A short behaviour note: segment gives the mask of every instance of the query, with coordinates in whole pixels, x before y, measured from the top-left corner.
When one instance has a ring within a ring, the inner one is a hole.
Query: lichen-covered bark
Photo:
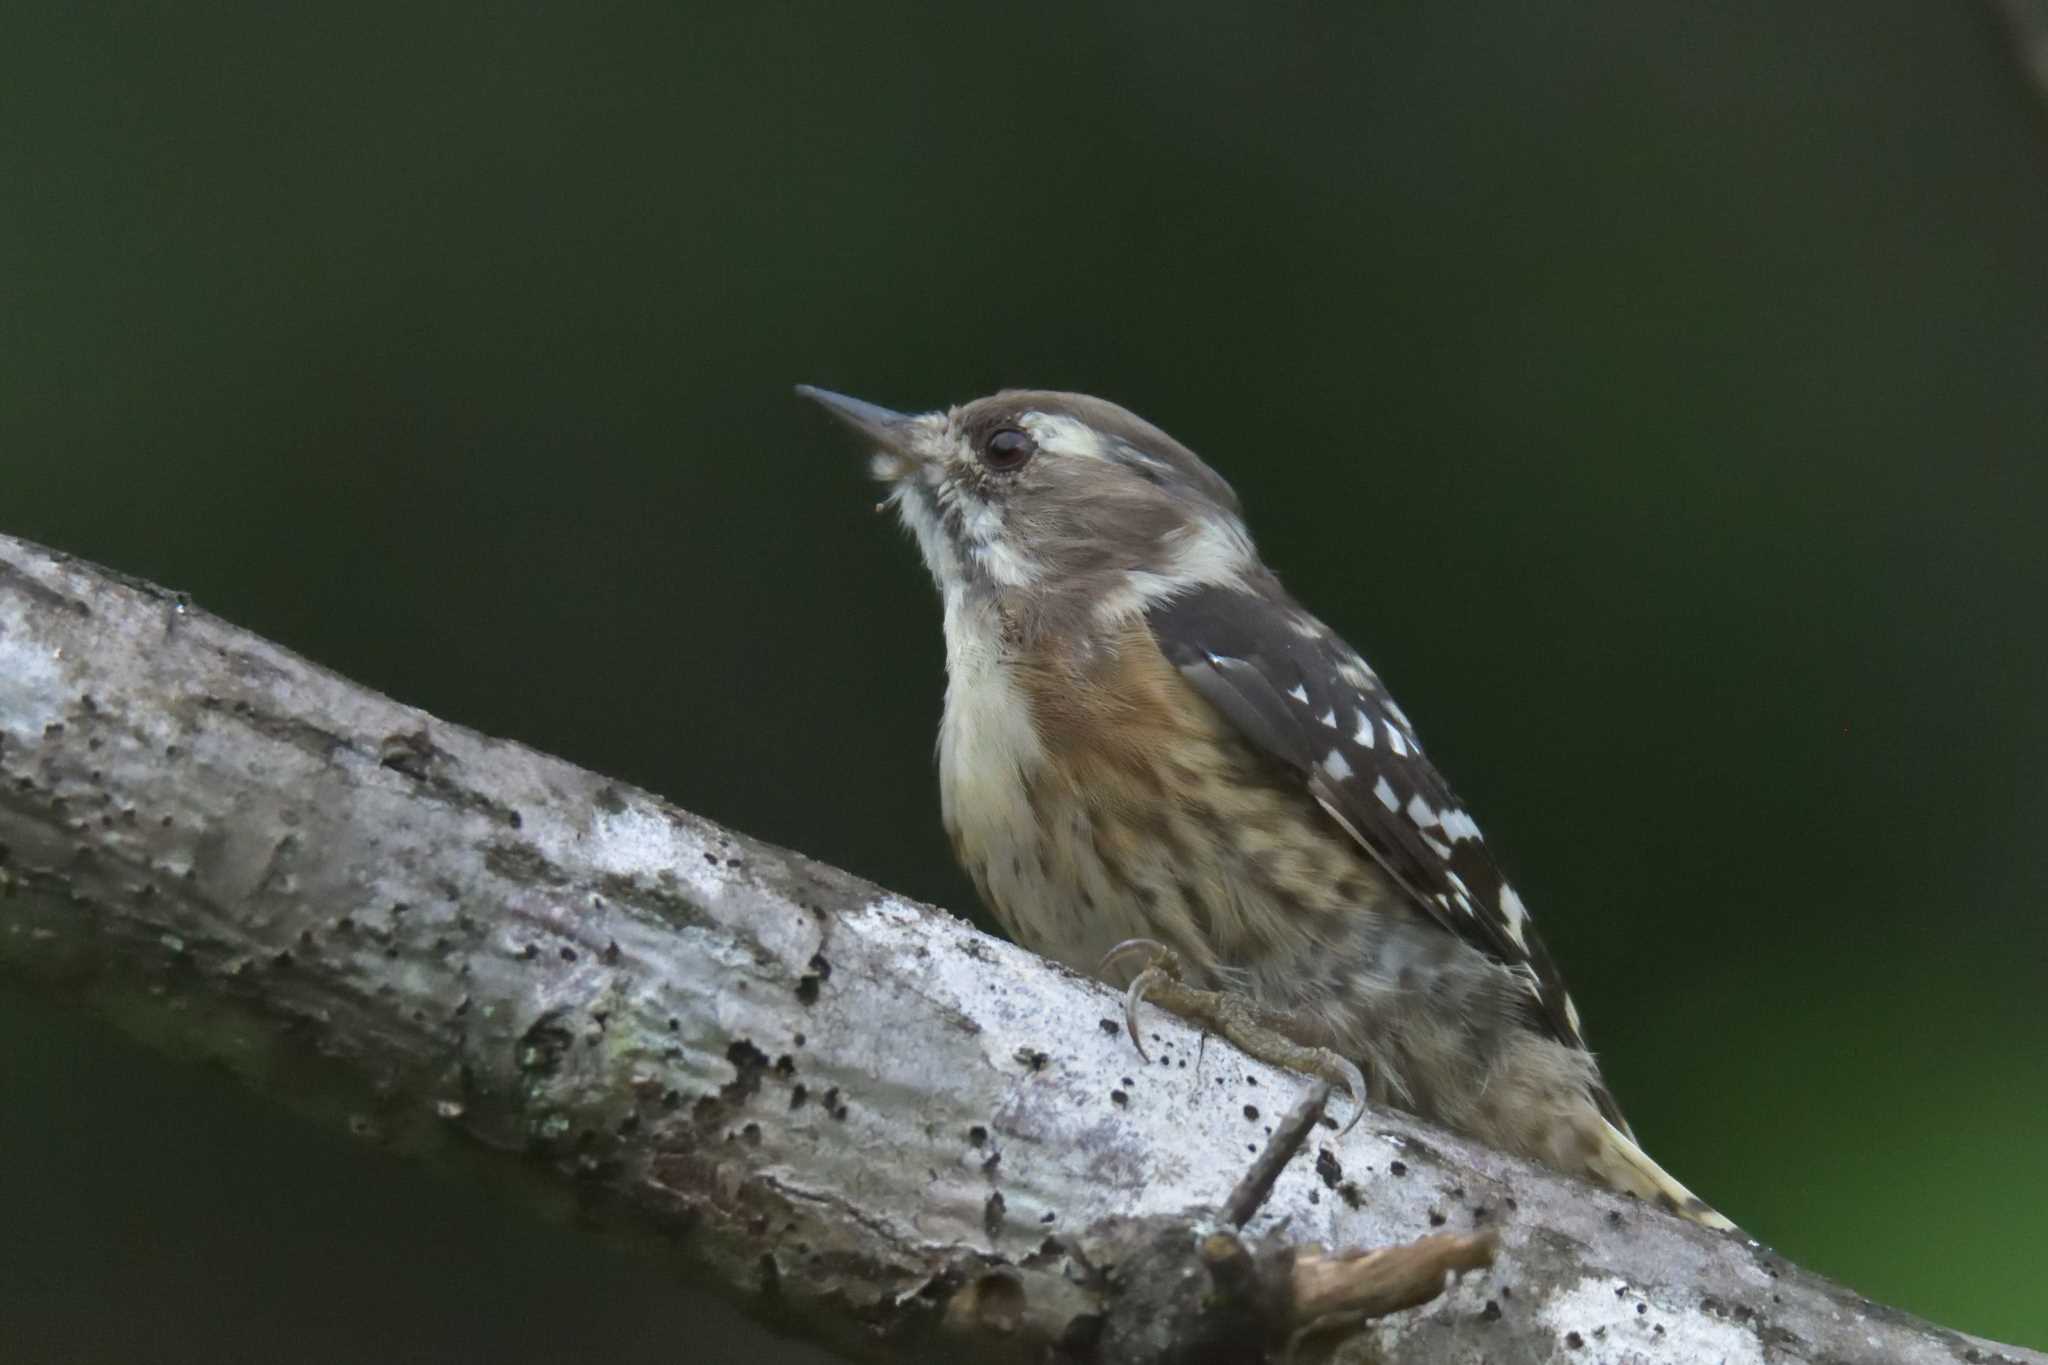
[[[374,1137],[445,1159],[507,1166],[665,1241],[690,1267],[772,1318],[865,1358],[989,1356],[1081,1355],[1139,1337],[1118,1307],[1144,1298],[1147,1258],[1179,1267],[1304,1081],[1253,1062],[1162,1015],[1147,1015],[1149,1065],[1129,1045],[1112,994],[946,916],[557,760],[478,735],[367,691],[149,586],[0,537],[0,981],[73,997],[170,1046],[228,1060],[261,1089]],[[1254,1247],[1380,1247],[1440,1231],[1497,1231],[1499,1259],[1430,1304],[1310,1343],[1348,1360],[2040,1360],[1875,1307],[1739,1238],[1723,1238],[1385,1112],[1342,1137],[1320,1127],[1245,1230]]]

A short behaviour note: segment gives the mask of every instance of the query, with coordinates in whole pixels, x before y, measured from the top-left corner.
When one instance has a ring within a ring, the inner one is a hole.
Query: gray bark
[[[638,790],[383,698],[141,582],[0,537],[0,983],[74,998],[158,1044],[225,1061],[277,1099],[429,1158],[514,1173],[507,1196],[575,1207],[637,1232],[763,1317],[858,1358],[1165,1358],[1194,1331],[1217,1333],[1226,1353],[1279,1343],[1325,1306],[1351,1309],[1297,1352],[1353,1360],[1794,1361],[2048,1360],[1973,1339],[1867,1302],[1740,1237],[1722,1237],[1390,1112],[1371,1112],[1345,1137],[1318,1123],[1235,1239],[1217,1212],[1309,1082],[1258,1063],[1156,1011],[1145,1015],[1149,1066],[1122,1033],[1117,996],[933,909],[730,831]],[[1351,1270],[1428,1284],[1331,1290]],[[1455,1265],[1474,1266],[1423,1307],[1358,1319],[1430,1295]],[[1318,1253],[1397,1246],[1379,1261]]]

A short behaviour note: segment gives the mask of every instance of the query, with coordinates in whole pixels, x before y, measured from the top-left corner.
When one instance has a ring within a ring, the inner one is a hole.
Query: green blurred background
[[[0,88],[0,527],[187,590],[206,608],[442,717],[533,744],[964,913],[973,903],[939,833],[930,752],[943,675],[935,598],[843,437],[788,392],[801,379],[913,408],[1020,383],[1089,389],[1153,416],[1235,479],[1269,558],[1387,677],[1534,905],[1647,1148],[1761,1238],[1868,1294],[1969,1330],[2048,1347],[2048,853],[2048,633],[2048,128],[1985,5],[1884,0],[1655,6],[1599,0],[1553,14],[1532,6],[1050,5],[10,6]],[[1,1327],[17,1360],[299,1361],[799,1358],[652,1268],[279,1114],[213,1072],[170,1064],[41,1002],[0,996]]]

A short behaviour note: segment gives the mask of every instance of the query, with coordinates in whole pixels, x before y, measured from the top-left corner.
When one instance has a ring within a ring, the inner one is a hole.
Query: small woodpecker
[[[1366,1082],[1373,1096],[1499,1147],[1652,1201],[1712,1228],[1733,1227],[1641,1151],[1602,1077],[1560,973],[1470,814],[1423,751],[1412,724],[1359,654],[1292,599],[1257,553],[1231,486],[1196,455],[1158,428],[1104,399],[1052,391],[1008,391],[942,411],[906,415],[828,391],[799,386],[868,444],[872,471],[916,541],[942,596],[948,679],[938,750],[942,816],[957,855],[998,923],[1022,945],[1092,975],[1135,942],[1156,952],[1130,997],[1165,988],[1169,963],[1207,1018],[1235,1018],[1222,1002],[1247,1001],[1266,1030],[1229,1032],[1260,1055]]]

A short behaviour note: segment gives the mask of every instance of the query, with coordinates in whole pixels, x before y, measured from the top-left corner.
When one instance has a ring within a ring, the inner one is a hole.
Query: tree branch
[[[1274,1180],[1240,1200],[1241,1233],[1216,1213],[1306,1083],[1148,1011],[1149,1065],[1123,1034],[1115,995],[945,915],[518,745],[492,740],[376,695],[140,582],[0,537],[0,981],[76,999],[163,1046],[225,1060],[262,1091],[364,1135],[442,1161],[521,1173],[509,1188],[640,1230],[763,1317],[861,1358],[1159,1359],[1242,1358],[1253,1347],[1392,1361],[1568,1357],[1586,1361],[1798,1360],[2041,1361],[1871,1305],[1772,1254],[1489,1151],[1395,1113],[1372,1112],[1347,1137],[1308,1122]]]

